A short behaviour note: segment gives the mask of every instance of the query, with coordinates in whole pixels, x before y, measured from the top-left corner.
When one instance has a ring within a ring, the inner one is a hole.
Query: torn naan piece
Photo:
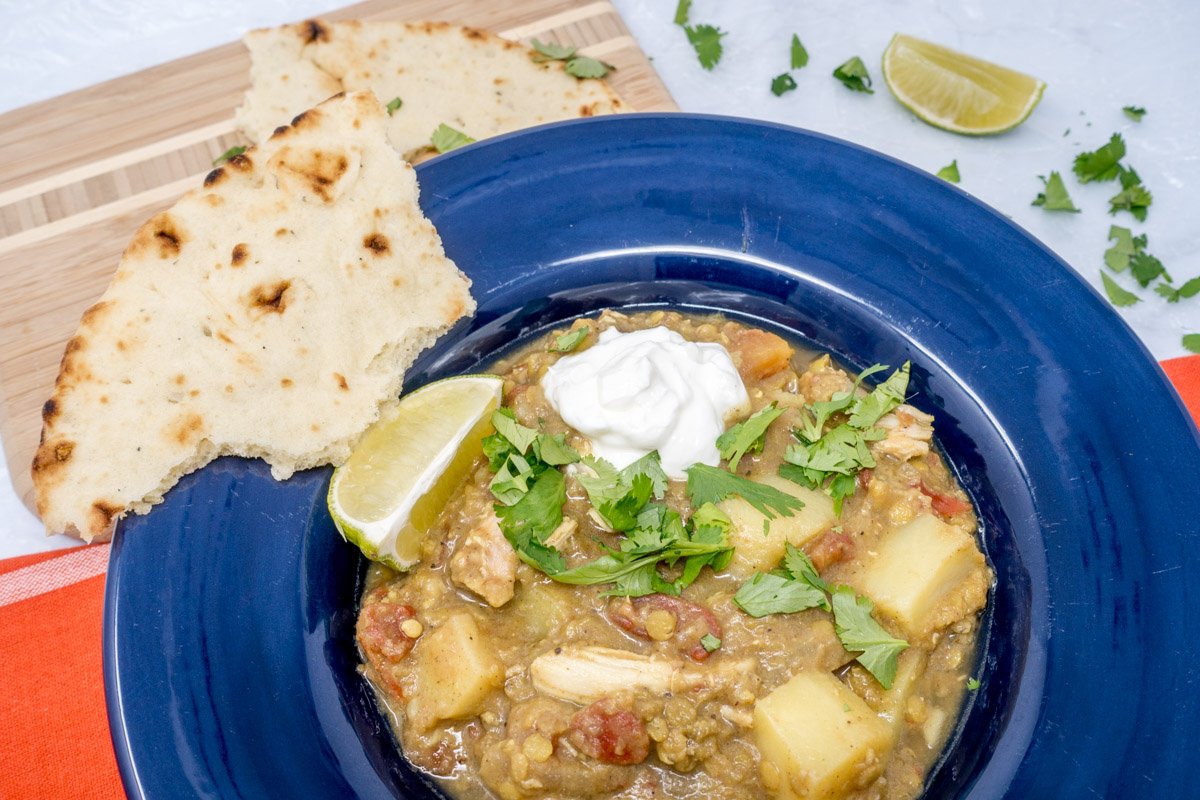
[[[251,31],[243,38],[252,55],[251,85],[237,114],[238,125],[252,141],[263,141],[295,114],[339,91],[371,89],[383,104],[400,101],[387,122],[388,136],[394,147],[411,160],[429,149],[432,132],[443,123],[477,140],[544,123],[630,110],[603,80],[577,78],[565,73],[563,61],[534,61],[534,51],[488,32],[439,22],[332,22],[314,21]]]
[[[467,279],[445,255],[439,235],[420,210],[415,172],[386,141],[387,113],[369,91],[336,97],[298,116],[293,124],[209,174],[202,185],[140,227],[125,251],[112,282],[100,300],[85,313],[76,335],[68,342],[53,395],[44,405],[42,441],[33,465],[37,508],[49,532],[70,532],[89,540],[107,538],[115,521],[129,510],[143,513],[185,474],[224,454],[265,458],[278,480],[310,466],[344,461],[360,434],[397,400],[404,372],[423,349],[475,306]]]

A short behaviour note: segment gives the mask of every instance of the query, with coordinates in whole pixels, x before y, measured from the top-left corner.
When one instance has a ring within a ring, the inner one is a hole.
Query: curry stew
[[[768,406],[783,410],[736,466],[737,473],[804,501],[792,515],[766,513],[735,494],[724,498],[704,515],[718,519],[732,553],[709,562],[691,582],[674,583],[681,565],[657,564],[663,590],[623,597],[613,583],[565,584],[520,558],[498,523],[493,468],[484,457],[424,542],[422,562],[404,575],[372,565],[356,623],[365,672],[389,714],[406,759],[431,775],[455,798],[914,798],[954,728],[975,661],[977,631],[993,576],[977,544],[975,511],[932,444],[933,418],[904,403],[875,421],[865,444],[872,466],[858,470],[839,509],[826,485],[805,486],[780,476],[780,467],[813,405],[871,390],[824,355],[801,351],[776,335],[717,317],[658,311],[627,315],[609,312],[573,324],[578,351],[594,345],[598,331],[613,327],[625,332],[663,325],[693,342],[718,342],[727,349],[745,385],[751,404],[731,425]],[[566,425],[545,398],[539,380],[563,354],[554,350],[560,332],[495,365],[504,382],[504,404],[521,424],[589,453],[589,442]],[[573,567],[621,549],[623,539],[591,503],[576,464],[562,468],[566,498],[561,522],[546,541]],[[780,575],[781,563],[798,550],[819,575],[806,588],[816,605],[799,611],[751,616],[739,603],[739,589],[760,574]],[[838,585],[852,588],[891,641],[903,640],[884,687],[858,650],[847,650],[844,619],[833,615],[826,600]],[[658,502],[687,522],[695,510],[685,482],[672,480]],[[825,424],[831,428],[847,415],[835,411]]]

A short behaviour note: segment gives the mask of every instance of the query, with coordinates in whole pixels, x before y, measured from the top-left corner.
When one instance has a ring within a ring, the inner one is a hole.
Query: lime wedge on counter
[[[367,557],[403,571],[419,561],[422,541],[453,494],[462,486],[482,448],[481,439],[492,432],[491,416],[501,403],[503,379],[492,375],[469,375],[437,381],[401,398],[396,410],[372,426],[363,435],[347,461],[333,472],[327,500],[332,518],[345,539],[357,545]]]
[[[1040,101],[1046,85],[1039,79],[950,49],[902,34],[895,34],[883,55],[883,73],[886,84],[897,99],[925,122],[939,128],[966,135],[990,135],[1010,130],[1025,120]]]

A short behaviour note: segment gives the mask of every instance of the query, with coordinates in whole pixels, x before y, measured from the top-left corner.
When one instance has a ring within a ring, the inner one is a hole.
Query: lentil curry
[[[858,463],[823,474],[815,456],[835,428],[848,430],[876,392],[824,356],[798,349],[774,334],[721,318],[660,311],[625,315],[608,310],[497,364],[511,420],[546,437],[524,459],[560,476],[565,500],[552,530],[523,543],[499,497],[497,471],[513,470],[495,433],[464,488],[451,501],[426,539],[420,563],[405,575],[372,565],[356,626],[365,672],[389,713],[405,756],[457,798],[914,798],[954,727],[975,659],[977,628],[993,577],[978,546],[974,509],[931,444],[933,418],[903,402],[903,389],[850,445]],[[552,363],[595,345],[601,330],[636,331],[662,325],[692,342],[717,342],[726,348],[745,385],[750,403],[728,422],[744,453],[722,448],[721,470],[775,490],[767,504],[747,489],[699,498],[697,481],[626,481],[638,516],[675,520],[679,548],[701,540],[698,573],[681,550],[621,579],[589,579],[579,565],[631,563],[628,543],[643,530],[616,523],[620,509],[597,503],[600,474],[595,461],[550,457],[550,450],[589,454],[590,442],[565,424],[542,392],[541,380]],[[780,508],[779,494],[799,501]]]

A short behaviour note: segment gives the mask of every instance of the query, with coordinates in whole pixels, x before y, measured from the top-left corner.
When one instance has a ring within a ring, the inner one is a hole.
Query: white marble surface
[[[1053,249],[1097,287],[1108,227],[1113,221],[1149,235],[1149,246],[1179,282],[1200,274],[1200,230],[1196,223],[1200,186],[1200,105],[1195,102],[1194,80],[1200,70],[1200,2],[1169,0],[1151,4],[1114,0],[958,0],[859,0],[855,3],[797,3],[786,0],[693,0],[691,21],[715,24],[727,31],[724,58],[712,73],[701,70],[681,30],[672,23],[675,0],[613,0],[683,110],[759,118],[800,126],[854,141],[933,171],[957,158],[962,176],[961,187],[1010,216]],[[248,0],[238,3],[135,0],[0,0],[0,112],[233,40],[249,28],[295,20],[343,5],[335,0]],[[895,31],[913,34],[1037,75],[1050,85],[1040,106],[1023,126],[1001,137],[977,139],[956,136],[925,126],[899,105],[882,85],[878,59]],[[1155,196],[1146,224],[1105,213],[1114,184],[1079,186],[1069,175],[1073,154],[1099,146],[1116,130],[1126,135],[1128,158]],[[1200,299],[1171,306],[1147,291],[1143,302],[1121,313],[1158,359],[1182,355],[1181,335],[1200,331]],[[45,538],[37,521],[18,502],[0,462],[0,557],[76,543],[64,537]],[[1036,175],[1062,171],[1081,215],[1051,214],[1028,205],[1040,188]],[[809,66],[794,73],[799,89],[776,99],[769,91],[770,78],[785,70],[791,33],[799,33],[811,56]],[[877,81],[875,95],[849,93],[829,73],[850,55],[860,55]],[[1144,105],[1149,113],[1139,125],[1122,116],[1122,105]]]

